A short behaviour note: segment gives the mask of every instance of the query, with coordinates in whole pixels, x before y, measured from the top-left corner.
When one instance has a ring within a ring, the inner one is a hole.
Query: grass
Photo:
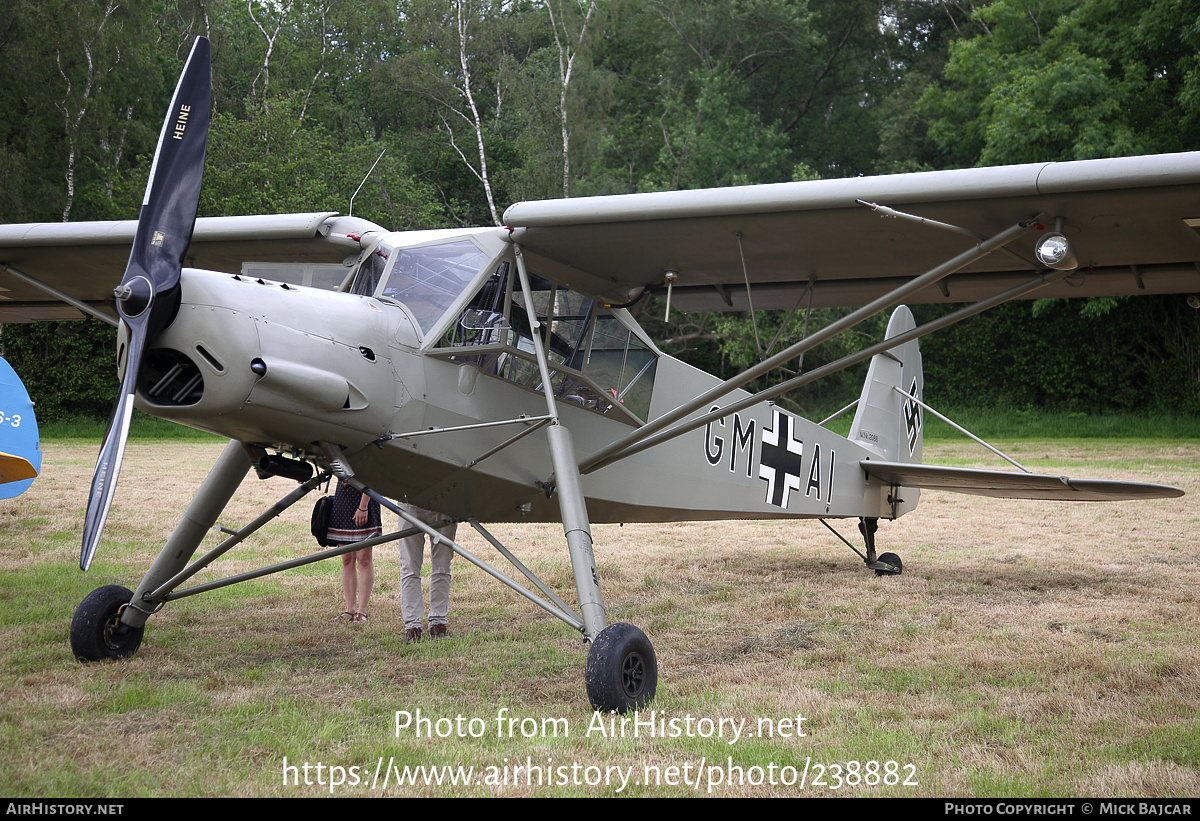
[[[1200,439],[1200,417],[1181,415],[1150,415],[1126,413],[1098,414],[1001,409],[952,410],[943,414],[986,440],[1001,438],[1014,440],[1047,439],[1157,440],[1164,439]],[[934,441],[959,438],[961,434],[939,419],[927,415],[926,439]]]
[[[917,512],[880,528],[880,548],[903,555],[904,576],[880,580],[819,524],[798,522],[596,526],[593,534],[609,620],[638,623],[654,641],[661,672],[654,717],[691,723],[692,732],[634,735],[591,715],[581,679],[586,650],[577,635],[464,562],[456,559],[449,640],[403,644],[397,559],[391,547],[378,548],[370,621],[361,627],[327,622],[341,608],[338,563],[330,562],[170,603],[150,620],[140,652],[127,660],[81,665],[71,658],[66,637],[73,608],[91,589],[111,582],[134,586],[222,445],[212,441],[133,441],[99,558],[86,576],[77,567],[81,505],[95,460],[95,442],[45,439],[46,470],[29,492],[0,506],[0,626],[4,639],[0,697],[0,792],[33,797],[417,795],[1048,796],[1187,797],[1200,793],[1200,652],[1193,634],[1200,610],[1199,443],[1192,438],[1081,440],[1037,436],[1003,443],[1022,462],[1069,467],[1073,474],[1172,482],[1190,494],[1179,500],[1099,505],[1053,505],[926,493]],[[493,530],[570,602],[574,596],[559,526],[498,526]],[[221,576],[312,550],[305,511],[294,510],[220,563]],[[370,785],[379,762],[400,767],[473,767],[469,785]],[[221,522],[243,523],[289,490],[288,482],[249,478]],[[927,442],[926,460],[993,467],[997,461],[972,443]],[[489,560],[500,560],[473,530],[459,528],[464,546]],[[397,712],[414,718],[397,731]]]
[[[131,422],[129,438],[136,441],[182,441],[213,442],[222,440],[212,434],[183,426],[173,422],[146,415],[135,409]],[[54,442],[74,442],[83,441],[95,444],[97,451],[108,426],[108,419],[73,418],[39,424],[40,440]]]
[[[1001,408],[938,408],[939,412],[976,435],[988,441],[995,439],[1020,440],[1047,439],[1160,440],[1200,439],[1200,417],[1178,414],[1149,415],[1128,413],[1088,414],[1079,412],[1024,410]],[[932,414],[925,413],[924,440],[933,442],[965,440],[964,435]],[[827,425],[843,436],[848,432],[853,416],[853,412],[848,412]]]

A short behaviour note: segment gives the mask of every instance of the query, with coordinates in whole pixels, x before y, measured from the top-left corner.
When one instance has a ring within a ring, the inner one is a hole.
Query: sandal
[[[367,622],[368,618],[367,614],[363,613],[355,613],[351,619],[351,623],[363,623]]]
[[[344,620],[354,622],[358,615],[355,611],[346,611],[330,619],[331,622],[335,622]]]

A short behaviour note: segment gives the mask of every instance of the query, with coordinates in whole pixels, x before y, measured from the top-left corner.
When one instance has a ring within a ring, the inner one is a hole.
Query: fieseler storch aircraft
[[[657,665],[650,639],[632,624],[608,624],[593,553],[590,523],[799,518],[858,520],[866,568],[887,576],[903,570],[896,554],[875,552],[877,524],[915,510],[921,488],[1053,500],[1147,499],[1182,495],[1169,486],[924,465],[920,459],[926,406],[918,337],[1008,300],[1026,297],[1200,292],[1200,153],[522,203],[507,209],[504,227],[392,233],[365,220],[328,213],[195,219],[207,137],[210,81],[208,42],[195,44],[166,117],[137,222],[0,226],[0,322],[75,317],[81,312],[117,324],[120,397],[97,463],[82,536],[81,569],[92,562],[112,502],[132,407],[231,439],[135,591],[111,584],[93,592],[77,607],[70,630],[73,652],[82,660],[127,656],[138,649],[148,618],[170,601],[360,548],[368,543],[317,551],[250,573],[186,586],[194,575],[336,473],[398,514],[406,524],[370,545],[429,528],[395,504],[410,502],[472,525],[527,579],[519,583],[455,543],[452,549],[583,634],[588,642],[585,687],[596,710],[625,710],[649,703],[657,685]],[[627,309],[652,292],[690,310],[807,309],[856,304],[859,309],[725,382],[661,353]],[[578,596],[578,613],[541,582],[482,523],[561,521]],[[771,400],[832,371],[871,359],[848,439],[782,409]],[[893,310],[884,340],[838,362],[798,374],[771,391],[749,394],[744,385],[857,323],[884,310]],[[298,486],[262,515],[195,556],[252,466],[261,477],[288,476]],[[917,328],[907,302],[972,303],[934,322]]]

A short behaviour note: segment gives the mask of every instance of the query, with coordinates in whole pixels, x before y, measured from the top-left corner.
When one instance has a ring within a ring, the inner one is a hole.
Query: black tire
[[[119,618],[121,609],[133,599],[133,592],[120,585],[108,585],[92,591],[80,604],[75,611],[70,628],[70,642],[73,653],[78,660],[86,662],[112,658],[121,658],[134,654],[140,645],[145,627],[133,628],[121,624]]]
[[[657,684],[657,663],[653,648],[648,638],[639,628],[627,623],[617,623],[609,626],[599,633],[589,649],[585,673],[585,680],[589,699],[594,710],[605,712],[625,712],[642,708],[654,698]]]
[[[889,552],[878,556],[878,561],[891,565],[896,568],[894,571],[888,571],[877,568],[875,572],[877,576],[897,576],[902,574],[903,566],[900,558],[897,554]]]

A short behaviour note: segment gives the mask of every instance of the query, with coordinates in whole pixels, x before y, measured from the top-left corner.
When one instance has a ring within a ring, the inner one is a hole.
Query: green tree
[[[875,170],[879,173],[896,173],[944,168],[945,160],[939,147],[929,136],[929,117],[919,108],[918,103],[927,89],[941,82],[952,43],[975,33],[986,33],[986,28],[974,14],[976,4],[945,0],[895,0],[884,7],[883,24],[888,36],[883,38],[888,65],[895,78],[875,108],[879,132],[879,156]]]
[[[953,44],[943,81],[925,91],[918,110],[930,119],[929,134],[943,149],[948,164],[959,166],[1076,159],[1196,149],[1200,144],[1200,4],[1192,0],[1048,0],[996,0],[976,13],[984,31]]]
[[[139,152],[157,138],[157,126],[147,124],[161,119],[163,81],[160,63],[152,48],[156,32],[146,23],[151,17],[149,0],[106,0],[96,3],[55,0],[46,3],[12,0],[0,12],[0,111],[0,168],[5,171],[7,197],[0,216],[11,221],[109,218],[108,185],[111,175],[131,166]],[[147,116],[151,108],[158,109],[157,115]]]
[[[597,0],[578,0],[573,4],[560,0],[543,0],[553,35],[558,67],[558,119],[561,138],[562,196],[569,197],[571,180],[571,150],[572,120],[569,105],[572,100],[572,81],[582,66],[578,65],[581,54],[585,54],[590,39],[589,30],[597,13]]]
[[[388,141],[361,140],[337,145],[324,128],[316,124],[296,129],[302,101],[294,99],[275,99],[265,102],[245,120],[217,113],[212,122],[201,206],[201,215],[277,213],[323,210],[350,211],[350,198],[381,152],[385,152],[353,204],[355,213],[394,230],[439,227],[443,219],[433,190],[413,178],[398,147]]]
[[[1010,303],[922,339],[927,389],[931,403],[962,407],[996,407],[1020,410],[1038,408],[1076,412],[1130,411],[1195,414],[1200,411],[1200,317],[1181,299],[1136,298],[1122,299],[1119,308],[1103,315],[1082,310],[1082,300],[1045,301],[1036,312],[1031,302]],[[949,309],[941,306],[916,306],[917,318],[924,321]]]
[[[880,28],[886,5],[874,0],[738,0],[732,3],[709,0],[655,0],[651,2],[614,2],[608,32],[593,56],[594,65],[616,77],[610,125],[599,168],[588,172],[601,191],[608,192],[782,181],[814,173],[824,176],[846,176],[871,170],[876,162],[878,104],[893,84],[887,32]]]
[[[111,326],[95,320],[78,322],[46,322],[3,326],[3,355],[25,383],[40,423],[54,422],[79,418],[92,419],[104,418],[110,413],[119,385],[116,369],[116,334]]]
[[[429,102],[449,145],[471,175],[477,179],[491,223],[499,225],[504,196],[496,187],[493,145],[504,136],[502,126],[515,65],[527,51],[527,31],[523,17],[498,0],[405,0],[403,8],[407,46],[389,61],[389,67],[397,82]]]
[[[715,187],[785,180],[791,171],[786,137],[773,124],[763,123],[747,104],[745,89],[730,73],[715,69],[696,69],[683,87],[671,87],[666,94],[660,120],[662,139],[656,163],[640,178],[639,189],[649,191]]]

